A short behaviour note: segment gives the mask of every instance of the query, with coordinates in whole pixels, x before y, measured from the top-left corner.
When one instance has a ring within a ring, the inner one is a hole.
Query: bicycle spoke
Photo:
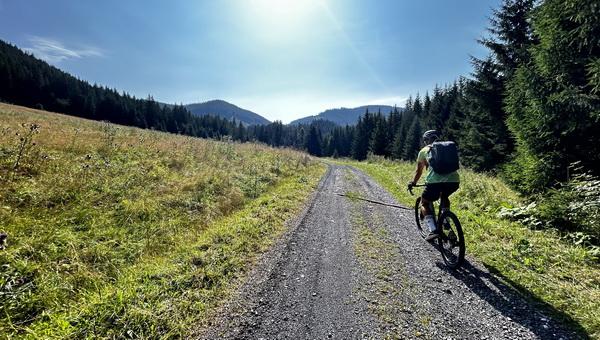
[[[460,224],[458,220],[454,214],[449,212],[444,215],[441,225],[441,233],[442,233],[439,244],[442,255],[445,262],[449,267],[454,268],[458,267],[464,259],[464,238]]]

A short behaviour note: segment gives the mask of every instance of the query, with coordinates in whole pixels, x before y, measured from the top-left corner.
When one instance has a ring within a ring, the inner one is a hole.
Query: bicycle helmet
[[[433,141],[439,138],[438,132],[435,130],[427,130],[423,135],[423,140],[428,141]]]

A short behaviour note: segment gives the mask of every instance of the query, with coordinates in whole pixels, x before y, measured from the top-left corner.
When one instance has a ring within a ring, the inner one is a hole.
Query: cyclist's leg
[[[422,196],[421,199],[421,213],[423,216],[432,215],[433,213],[433,211],[431,209],[431,202]]]
[[[425,239],[432,240],[437,234],[437,228],[435,222],[434,213],[431,207],[433,202],[440,198],[441,190],[441,186],[437,183],[426,185],[421,198],[421,211],[425,222],[427,226],[430,231],[430,235]]]
[[[421,212],[424,216],[431,215],[434,213],[431,208],[433,202],[440,198],[441,192],[441,186],[437,183],[432,184],[428,184],[426,185],[421,197]]]
[[[450,183],[444,183],[444,185],[441,191],[441,194],[440,209],[450,209],[450,203],[449,196],[451,195],[458,190],[459,186],[459,183],[455,183],[454,182]]]
[[[443,212],[445,210],[450,209],[450,203],[449,196],[459,189],[459,183],[444,183],[444,188],[441,194],[440,208],[440,212]],[[450,241],[450,244],[452,248],[458,245],[457,240],[457,235],[453,229],[449,219],[445,218],[441,223],[442,223],[445,236],[445,239]]]

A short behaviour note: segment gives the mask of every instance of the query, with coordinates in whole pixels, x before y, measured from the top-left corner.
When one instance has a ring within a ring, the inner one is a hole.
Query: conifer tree
[[[474,75],[475,79],[468,81],[465,90],[466,99],[464,106],[466,118],[462,122],[459,142],[461,149],[461,162],[477,171],[495,171],[499,165],[505,163],[513,148],[511,138],[505,120],[502,99],[502,93],[497,92],[504,87],[502,83],[497,65],[488,59],[474,64],[475,70]]]
[[[412,122],[410,127],[407,133],[403,153],[403,159],[408,160],[412,160],[416,159],[417,154],[420,149],[422,133],[421,128],[420,121],[419,117],[415,115]]]
[[[395,105],[391,112],[390,112],[386,126],[386,133],[387,131],[386,140],[386,156],[392,156],[394,147],[394,141],[396,134],[398,130],[401,126],[401,121],[402,117],[398,109]]]
[[[569,180],[569,165],[577,161],[586,170],[600,175],[600,79],[600,24],[597,0],[546,0],[536,11],[533,17],[534,33],[542,43],[535,44],[528,50],[532,55],[531,62],[520,65],[509,85],[506,103],[509,114],[508,123],[517,140],[517,158],[509,165],[507,174],[517,188],[527,193],[541,191],[548,187]]]
[[[423,108],[422,103],[420,98],[420,94],[419,96],[418,92],[412,104],[412,112],[421,119],[422,119],[423,115]]]
[[[402,131],[404,130],[400,128],[396,131],[396,133],[393,140],[391,150],[391,155],[393,159],[403,159],[404,150],[404,146],[406,134]]]
[[[321,156],[321,144],[320,135],[317,129],[314,125],[311,125],[308,133],[306,136],[305,149],[311,154],[317,156]]]
[[[460,139],[461,149],[461,154],[466,165],[480,171],[494,171],[502,164],[506,162],[514,147],[506,122],[507,114],[503,107],[503,99],[505,95],[506,85],[516,70],[518,66],[528,62],[530,58],[527,48],[534,43],[529,18],[534,5],[534,0],[504,0],[499,10],[494,10],[488,30],[492,35],[478,41],[490,50],[491,54],[488,58],[482,59],[472,58],[472,64],[474,68],[473,78],[467,82],[465,92],[465,117]]]
[[[490,20],[490,26],[488,30],[491,34],[491,36],[479,40],[480,43],[491,51],[491,55],[499,70],[499,75],[506,80],[510,79],[518,67],[528,62],[530,58],[528,48],[535,42],[531,28],[530,17],[535,4],[535,0],[503,0],[500,9],[493,10],[493,14]],[[474,58],[476,64],[478,60]]]
[[[379,112],[375,117],[375,125],[370,142],[370,151],[376,155],[387,156],[388,144],[388,140],[387,123],[385,117]]]
[[[372,116],[367,109],[364,116],[360,117],[355,129],[352,144],[352,149],[351,153],[353,158],[358,160],[362,160],[366,159],[369,149],[371,135],[373,128],[373,120]]]

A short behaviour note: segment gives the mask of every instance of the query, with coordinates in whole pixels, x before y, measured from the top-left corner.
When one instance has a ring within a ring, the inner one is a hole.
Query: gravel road
[[[415,229],[412,212],[339,196],[348,193],[398,205],[392,196],[362,172],[348,166],[330,165],[310,203],[277,244],[263,257],[241,287],[221,309],[211,327],[202,331],[197,338],[252,339],[347,339],[368,338],[484,339],[574,339],[576,335],[526,301],[516,290],[468,256],[462,269],[458,271],[446,270],[438,251],[420,237]]]

